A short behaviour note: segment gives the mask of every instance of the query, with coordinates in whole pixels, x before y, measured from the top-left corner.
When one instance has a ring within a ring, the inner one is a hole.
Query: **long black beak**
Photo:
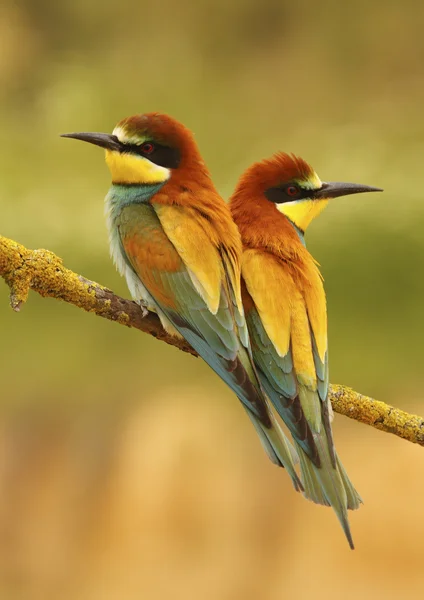
[[[322,199],[333,198],[352,194],[370,192],[379,192],[384,191],[380,188],[360,184],[337,182],[324,182],[319,190],[314,191],[313,196],[316,199]]]
[[[80,133],[70,133],[62,134],[61,137],[71,138],[87,142],[110,150],[120,151],[122,149],[122,145],[117,137],[111,134],[97,133],[82,132]]]

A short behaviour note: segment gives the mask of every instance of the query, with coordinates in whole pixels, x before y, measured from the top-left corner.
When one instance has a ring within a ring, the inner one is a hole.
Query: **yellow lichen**
[[[120,312],[117,320],[120,324],[126,325],[128,326],[130,320],[129,315],[124,312]]]
[[[384,403],[362,395],[346,387],[338,385],[332,385],[330,388],[330,397],[334,410],[339,413],[376,428],[383,431],[394,434],[417,444],[424,445],[424,419],[416,415],[412,415],[401,410]]]

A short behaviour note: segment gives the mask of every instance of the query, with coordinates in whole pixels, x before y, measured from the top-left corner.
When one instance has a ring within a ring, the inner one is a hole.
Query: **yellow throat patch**
[[[113,183],[144,184],[154,184],[163,183],[169,179],[170,175],[170,170],[164,167],[157,165],[146,158],[129,153],[122,153],[115,151],[106,150],[106,162],[111,172]]]
[[[316,218],[326,207],[328,203],[328,199],[314,200],[304,199],[306,200],[299,200],[276,205],[279,211],[286,215],[297,227],[303,231],[305,231],[314,218]]]

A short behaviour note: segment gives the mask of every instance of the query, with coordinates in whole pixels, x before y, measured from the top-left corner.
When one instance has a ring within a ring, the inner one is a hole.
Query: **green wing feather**
[[[254,360],[259,373],[262,384],[278,413],[286,424],[296,441],[311,459],[319,464],[319,458],[311,430],[304,416],[298,396],[298,384],[294,370],[292,356],[290,348],[284,357],[279,356],[264,328],[256,308],[252,307],[248,312],[246,317],[249,331],[251,338]]]
[[[312,348],[317,381],[316,391],[295,372],[291,345],[284,356],[280,356],[265,329],[255,305],[254,290],[250,289],[245,291],[251,296],[246,318],[251,339],[254,360],[263,386],[272,403],[292,434],[299,457],[305,496],[316,503],[332,506],[342,526],[349,543],[353,549],[353,544],[346,510],[359,508],[361,499],[348,477],[334,449],[331,427],[331,409],[328,399],[328,355],[322,362],[319,356],[311,326]]]
[[[226,290],[226,285],[223,285],[219,307],[216,314],[212,315],[202,298],[198,295],[187,272],[183,270],[178,273],[158,273],[157,277],[161,279],[164,287],[173,292],[177,310],[169,310],[158,304],[182,336],[193,346],[212,368],[233,390],[242,402],[255,428],[268,455],[273,462],[286,468],[292,479],[295,489],[300,490],[301,486],[293,464],[297,461],[297,455],[268,408],[260,388],[249,354],[250,349],[242,344],[236,323],[231,317],[234,306]]]
[[[211,312],[204,298],[200,295],[186,266],[182,257],[165,234],[158,218],[152,209],[148,217],[149,236],[161,241],[161,252],[171,254],[178,264],[178,269],[166,270],[157,268],[151,263],[148,268],[148,277],[142,277],[146,272],[145,265],[141,264],[137,255],[130,255],[127,250],[129,246],[128,240],[134,235],[134,220],[122,219],[118,226],[126,257],[161,311],[176,329],[192,346],[209,365],[229,386],[236,394],[243,404],[259,435],[262,443],[272,461],[286,468],[293,482],[295,489],[301,490],[302,486],[295,470],[294,463],[297,458],[296,453],[276,422],[262,390],[253,365],[244,315],[231,284],[233,266],[222,248],[217,249],[223,263],[223,271],[218,308],[215,314]],[[138,238],[142,239],[143,222],[136,225]],[[172,299],[172,307],[160,300],[160,296]],[[146,221],[146,207],[143,207],[143,216]]]

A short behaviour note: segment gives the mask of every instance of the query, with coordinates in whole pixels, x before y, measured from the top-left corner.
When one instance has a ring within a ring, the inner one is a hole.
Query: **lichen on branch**
[[[0,236],[0,276],[4,278],[10,289],[10,304],[15,311],[19,311],[28,298],[29,290],[33,290],[42,296],[60,299],[86,311],[126,326],[135,328],[196,357],[196,352],[185,341],[168,334],[163,329],[157,316],[149,311],[144,317],[143,312],[137,303],[117,296],[112,291],[97,283],[86,279],[63,266],[63,261],[49,250],[31,250],[10,239]],[[344,386],[331,384],[329,395],[334,410],[339,413],[388,433],[391,433],[409,441],[424,446],[424,418],[407,413],[384,403],[362,395]]]
[[[50,251],[42,249],[36,250],[30,250],[14,241],[0,235],[0,275],[4,278],[10,289],[10,304],[15,311],[19,311],[22,305],[27,299],[30,288],[44,297],[53,297],[74,305],[86,311],[126,326],[135,328],[177,347],[182,350],[195,355],[194,350],[184,341],[168,335],[163,329],[157,316],[153,313],[149,313],[144,317],[141,309],[135,302],[119,297],[107,288],[95,282],[86,279],[63,266],[63,261]]]

